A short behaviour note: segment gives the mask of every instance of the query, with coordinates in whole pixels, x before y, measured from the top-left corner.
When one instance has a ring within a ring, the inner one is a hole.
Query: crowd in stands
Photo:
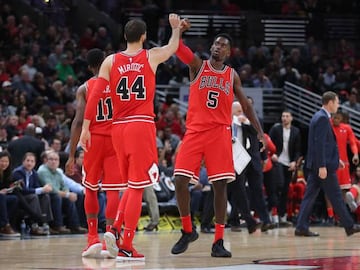
[[[49,25],[45,32],[41,32],[28,15],[12,9],[12,5],[0,0],[0,151],[0,234],[17,236],[21,220],[25,217],[29,227],[34,235],[43,235],[49,223],[51,234],[68,233],[84,233],[86,224],[83,207],[84,192],[81,183],[81,173],[82,155],[81,151],[77,154],[78,166],[78,174],[69,178],[63,172],[66,159],[71,123],[76,108],[75,99],[76,89],[92,76],[86,64],[86,52],[92,48],[101,48],[107,55],[122,48],[123,44],[114,44],[107,27],[89,25],[82,34],[72,32],[71,27],[62,23]],[[344,105],[360,112],[359,96],[360,86],[360,58],[356,51],[355,44],[345,39],[337,40],[335,49],[328,48],[313,36],[309,36],[304,46],[290,48],[283,46],[280,38],[275,46],[267,47],[256,41],[246,48],[235,46],[228,62],[239,74],[244,87],[281,88],[286,80],[318,94],[331,90],[338,93]],[[168,96],[165,102],[156,104],[157,116],[156,122],[159,154],[159,166],[164,176],[171,177],[177,148],[185,132],[185,116],[181,114],[178,105]],[[157,84],[181,85],[189,81],[187,67],[174,57],[159,68],[157,75]],[[160,12],[150,37],[159,44],[166,38],[165,34],[160,40],[158,34],[162,31],[162,14],[171,8],[172,1],[166,1],[168,8],[152,1],[145,1],[152,19],[154,12]],[[108,11],[126,8],[138,8],[142,10],[146,5],[140,1],[91,1]],[[40,210],[35,213],[28,208],[30,204],[25,191],[29,188],[27,179],[36,176],[37,180],[30,193],[42,196],[48,194],[48,200],[38,200]],[[206,168],[201,173],[202,185],[190,188],[198,200],[192,204],[192,213],[198,213],[201,209],[198,193],[211,191],[206,180]],[[282,13],[306,11],[303,7],[292,4],[297,1],[289,0],[281,9]],[[100,223],[104,222],[105,196],[100,191],[99,198],[101,205]],[[192,48],[201,58],[208,58],[202,43]],[[36,145],[33,141],[40,146],[36,149],[26,147]],[[235,5],[230,1],[221,1],[228,4]],[[169,192],[169,200],[173,196],[173,192]],[[47,208],[50,201],[51,211]],[[220,1],[211,1],[215,5]],[[44,217],[41,213],[48,213]]]

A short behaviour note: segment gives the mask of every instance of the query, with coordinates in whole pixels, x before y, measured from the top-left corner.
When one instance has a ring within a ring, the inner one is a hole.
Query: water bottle
[[[24,218],[21,222],[20,227],[21,237],[23,238],[26,234],[26,224]]]

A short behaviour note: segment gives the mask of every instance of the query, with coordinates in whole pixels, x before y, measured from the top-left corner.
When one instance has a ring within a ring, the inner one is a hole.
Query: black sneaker
[[[185,230],[181,230],[182,234],[181,238],[178,241],[173,247],[171,251],[172,254],[179,254],[185,252],[188,247],[189,243],[194,241],[197,240],[199,235],[198,234],[196,230],[194,230],[190,233],[187,233],[183,231]]]
[[[231,252],[230,252],[224,248],[223,241],[223,239],[219,239],[212,245],[212,249],[211,256],[214,257],[232,257],[232,256]]]

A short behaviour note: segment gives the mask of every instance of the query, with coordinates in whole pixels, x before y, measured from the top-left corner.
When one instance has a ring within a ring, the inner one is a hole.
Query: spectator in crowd
[[[9,152],[5,151],[1,151],[0,154],[0,235],[8,237],[19,237],[20,235],[19,233],[15,232],[13,228],[10,223],[13,218],[17,208],[18,200],[17,196],[11,192],[16,188],[20,188],[11,184],[11,169],[10,162],[11,158]]]
[[[7,81],[8,82],[9,82],[11,78],[10,79],[10,74],[8,73],[6,69],[5,62],[4,60],[0,60],[0,85],[1,83],[3,88],[4,86],[4,84],[3,83]],[[11,83],[10,84],[11,86]]]
[[[7,149],[8,143],[7,136],[7,132],[5,127],[6,126],[0,125],[0,152],[2,152],[2,151]]]
[[[286,81],[290,82],[294,84],[297,84],[301,77],[299,71],[295,68],[292,66],[292,62],[288,59],[285,61],[285,65],[280,70],[281,82],[280,86],[283,87]]]
[[[14,80],[13,87],[15,89],[17,89],[25,94],[26,98],[26,102],[30,105],[39,94],[34,88],[32,84],[32,80],[30,78],[29,71],[24,68],[20,68],[19,71],[19,80]]]
[[[28,109],[26,105],[22,105],[17,108],[16,114],[18,117],[18,124],[17,129],[21,132],[19,133],[23,134],[25,129],[26,129],[27,125],[31,123],[31,117],[30,117]]]
[[[8,150],[12,157],[12,161],[14,168],[22,165],[23,158],[27,152],[31,152],[35,154],[37,162],[35,168],[38,168],[41,162],[41,153],[45,150],[45,146],[43,142],[39,139],[35,137],[35,125],[31,123],[27,125],[27,126],[22,137],[11,141],[8,146]]]
[[[265,70],[262,68],[258,70],[257,75],[254,79],[253,82],[253,86],[256,87],[267,89],[273,89],[273,86],[271,82],[267,76],[265,74]]]
[[[38,177],[38,175],[35,169],[36,161],[36,157],[34,153],[28,152],[24,156],[22,165],[14,169],[12,173],[12,178],[14,182],[18,181],[22,181],[22,188],[15,193],[18,197],[20,206],[30,218],[30,234],[35,235],[47,235],[48,233],[46,225],[53,220],[51,205],[49,194],[52,190],[52,186],[48,184],[41,186]],[[45,226],[39,228],[39,224]]]
[[[46,155],[45,163],[40,166],[38,170],[39,180],[42,185],[50,184],[52,187],[52,192],[50,193],[53,215],[54,219],[52,223],[51,232],[63,234],[64,233],[85,233],[88,231],[81,227],[75,202],[76,202],[78,198],[76,192],[70,192],[63,179],[63,176],[59,170],[58,171],[60,161],[59,154],[53,151],[49,151]],[[68,229],[63,226],[63,213],[62,211],[63,207],[66,214],[67,218]]]
[[[54,49],[54,51],[49,54],[48,59],[48,65],[50,69],[55,70],[56,70],[57,65],[61,62],[61,58],[63,54],[63,47],[61,44],[57,44]]]
[[[109,44],[111,45],[112,41],[108,32],[108,29],[104,26],[99,26],[95,35],[95,47],[100,49],[104,51]]]
[[[5,126],[7,133],[8,138],[7,136],[8,141],[10,141],[19,136],[21,132],[20,131],[18,128],[19,118],[17,115],[13,114],[11,114],[8,118],[6,124],[5,122]]]
[[[345,101],[343,104],[343,111],[349,113],[350,116],[352,113],[351,110],[354,110],[358,112],[360,112],[360,104],[358,101],[358,89],[354,87],[351,90],[348,101]],[[352,109],[350,110],[348,109]]]
[[[50,143],[50,141],[56,137],[58,132],[60,131],[60,127],[56,117],[53,113],[51,113],[47,116],[46,121],[46,125],[43,127],[42,132],[44,138]]]
[[[32,82],[37,71],[36,67],[34,67],[34,59],[32,55],[30,55],[26,57],[26,61],[25,64],[20,67],[21,70],[23,70],[27,71],[29,78],[30,82]]]
[[[60,62],[56,65],[55,69],[56,69],[59,80],[65,83],[68,76],[70,75],[77,79],[76,75],[71,64],[70,65],[70,60],[68,54],[64,53],[63,53],[60,58]]]
[[[336,80],[336,76],[334,72],[334,66],[330,65],[326,68],[326,71],[322,74],[321,74],[319,79],[320,81],[320,86],[321,90],[320,91],[324,92],[332,90],[335,84]]]

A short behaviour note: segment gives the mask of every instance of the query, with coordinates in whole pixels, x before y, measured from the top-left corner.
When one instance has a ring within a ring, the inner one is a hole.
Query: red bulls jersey
[[[338,145],[339,156],[341,160],[347,163],[348,162],[347,145],[349,143],[352,153],[354,154],[358,153],[358,150],[356,142],[356,138],[352,130],[350,125],[342,123],[341,122],[338,126],[332,125],[333,130],[335,134],[337,143]]]
[[[107,89],[102,89],[102,96],[98,103],[96,112],[95,121],[91,121],[90,129],[91,133],[110,136],[111,135],[109,131],[111,129],[112,119],[112,103],[109,90],[107,86]],[[86,100],[89,95],[89,91],[94,91],[94,85],[97,79],[95,77],[90,79],[85,83],[86,91]]]
[[[207,130],[219,125],[225,125],[230,126],[232,120],[231,116],[232,110],[232,104],[234,100],[233,86],[234,74],[234,70],[227,65],[223,70],[215,70],[211,65],[209,61],[203,61],[203,64],[194,80],[191,82],[190,87],[189,103],[187,115],[186,126],[188,131],[202,131]]]
[[[154,108],[153,101],[155,94],[155,75],[148,61],[148,50],[141,50],[135,55],[127,55],[121,52],[114,55],[110,78],[110,86],[113,105],[113,122],[115,123],[120,120],[129,119],[133,119],[137,121],[144,118],[149,119],[153,119],[154,115]]]

